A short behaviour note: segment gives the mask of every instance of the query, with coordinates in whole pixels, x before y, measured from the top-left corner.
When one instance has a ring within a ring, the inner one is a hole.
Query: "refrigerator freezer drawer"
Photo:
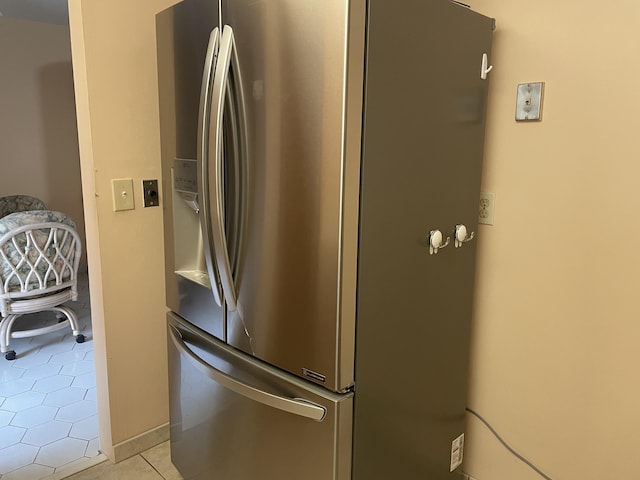
[[[189,325],[174,314],[168,314],[171,438],[172,460],[185,479],[229,480],[303,478],[307,480],[346,480],[350,478],[351,464],[351,435],[353,394],[337,395],[253,359]]]

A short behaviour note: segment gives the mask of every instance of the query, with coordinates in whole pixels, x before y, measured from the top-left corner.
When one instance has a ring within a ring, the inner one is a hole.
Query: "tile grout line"
[[[166,478],[154,465],[141,454],[137,454],[164,480],[166,480]]]

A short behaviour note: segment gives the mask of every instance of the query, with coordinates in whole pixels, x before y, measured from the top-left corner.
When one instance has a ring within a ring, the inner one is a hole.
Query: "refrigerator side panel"
[[[234,34],[245,105],[247,149],[247,188],[243,198],[246,209],[242,246],[239,250],[235,280],[239,308],[228,315],[229,343],[265,361],[334,390],[342,390],[352,384],[353,355],[341,340],[341,257],[344,197],[346,111],[354,113],[360,120],[361,95],[354,94],[348,110],[347,98],[350,16],[354,4],[361,5],[360,20],[364,14],[364,1],[330,0],[319,2],[301,2],[297,0],[222,0],[223,23],[232,27]],[[362,71],[363,30],[360,26],[360,64],[356,67]],[[350,315],[344,315],[353,332],[353,299]],[[357,162],[360,153],[350,149],[348,155]],[[338,371],[343,364],[348,365],[346,374]],[[350,204],[350,209],[357,210],[357,201]],[[350,289],[354,297],[353,274]],[[358,179],[358,172],[351,171],[352,177]]]
[[[251,479],[272,480],[293,479],[318,480],[349,480],[351,467],[352,394],[336,395],[273,368],[263,367],[246,355],[238,352],[194,329],[174,315],[169,315],[170,428],[172,461],[185,480],[244,480]]]
[[[487,81],[479,78],[483,53],[490,54],[493,21],[448,1],[405,0],[394,2],[371,0],[369,12],[362,184],[355,389],[354,480],[379,480],[391,478],[444,480],[458,478],[458,454],[454,442],[463,434],[467,394],[470,327],[475,260],[475,238],[457,248],[452,235],[456,225],[462,224],[477,237],[477,219],[484,136]],[[439,230],[452,243],[431,255],[428,240],[431,230]]]

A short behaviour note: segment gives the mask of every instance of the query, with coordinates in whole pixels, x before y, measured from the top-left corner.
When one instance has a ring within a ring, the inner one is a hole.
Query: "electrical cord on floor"
[[[514,450],[511,446],[506,443],[496,431],[483,417],[473,410],[467,407],[466,410],[481,421],[499,441],[508,451],[519,459],[532,469],[542,477],[546,480],[553,480],[549,476],[544,473],[537,467],[531,462]]]

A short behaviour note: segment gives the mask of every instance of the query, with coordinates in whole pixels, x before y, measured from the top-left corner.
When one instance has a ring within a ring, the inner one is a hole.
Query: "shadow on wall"
[[[38,93],[41,106],[41,116],[44,153],[43,164],[44,175],[48,194],[48,206],[52,209],[63,211],[72,217],[77,225],[84,246],[85,236],[82,190],[78,140],[72,65],[70,61],[46,64],[38,70]],[[86,265],[86,248],[83,248],[83,258],[80,265]]]

